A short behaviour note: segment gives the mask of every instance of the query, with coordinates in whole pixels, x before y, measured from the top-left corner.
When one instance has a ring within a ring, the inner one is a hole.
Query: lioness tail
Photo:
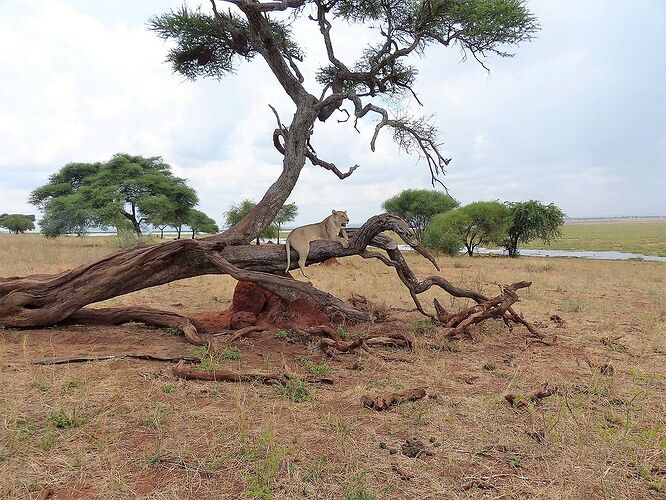
[[[285,243],[286,252],[287,256],[287,266],[285,272],[287,273],[289,272],[290,264],[290,241],[288,236]]]

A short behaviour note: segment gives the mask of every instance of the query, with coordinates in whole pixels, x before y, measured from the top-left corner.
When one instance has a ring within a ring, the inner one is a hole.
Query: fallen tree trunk
[[[239,280],[250,281],[274,293],[287,302],[304,299],[314,302],[322,311],[358,321],[373,321],[372,311],[359,310],[336,297],[284,273],[286,254],[284,245],[252,245],[238,244],[224,233],[204,240],[178,240],[112,254],[99,260],[56,275],[37,275],[25,277],[0,278],[0,326],[30,328],[66,323],[101,324],[119,324],[131,321],[138,321],[157,326],[178,327],[193,344],[206,344],[208,340],[200,336],[200,329],[193,320],[178,314],[142,307],[102,309],[83,308],[88,305],[114,297],[177,280],[207,274],[227,274]],[[416,278],[393,240],[380,233],[393,230],[439,270],[436,260],[413,239],[413,233],[404,220],[388,213],[371,217],[361,228],[348,230],[350,245],[344,249],[338,242],[316,241],[311,244],[306,265],[322,262],[333,257],[360,255],[366,258],[376,258],[395,269],[399,278],[407,288],[418,310],[433,319],[438,318],[424,310],[416,296],[435,286],[441,288],[455,297],[469,298],[481,305],[490,300],[476,292],[456,287],[441,276],[430,276],[421,281]],[[368,346],[363,339],[348,345],[331,338],[325,341],[341,351]],[[524,323],[534,335],[535,331],[508,306],[503,308],[501,317]],[[369,245],[385,250],[388,256],[366,250]],[[297,266],[297,256],[292,254],[292,269]]]

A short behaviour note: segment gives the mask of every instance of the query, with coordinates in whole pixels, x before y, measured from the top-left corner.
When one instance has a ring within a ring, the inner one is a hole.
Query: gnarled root
[[[413,346],[412,340],[406,336],[400,333],[387,333],[385,332],[365,335],[351,340],[344,340],[335,329],[326,325],[322,325],[305,329],[294,328],[293,330],[303,337],[317,337],[320,341],[320,347],[324,353],[331,356],[330,348],[334,349],[340,352],[351,352],[359,348],[363,349],[367,352],[371,352],[370,346],[377,345],[389,345],[411,349]]]
[[[84,306],[148,287],[160,285],[176,280],[207,274],[228,274],[239,280],[251,281],[289,302],[304,298],[312,301],[329,315],[335,313],[347,320],[375,321],[374,311],[360,310],[332,295],[284,274],[285,250],[282,245],[246,245],[234,235],[238,232],[232,229],[222,234],[204,240],[180,240],[116,253],[89,264],[53,276],[41,275],[18,278],[0,278],[0,325],[8,327],[31,328],[67,323],[114,324],[136,321],[157,326],[177,326],[191,342],[197,344],[208,343],[199,335],[197,326],[189,319],[176,314],[141,307],[110,309],[91,309]],[[377,258],[394,269],[407,288],[418,310],[435,321],[440,321],[441,309],[436,315],[426,312],[417,296],[436,285],[455,297],[469,298],[484,306],[466,314],[454,327],[462,331],[469,325],[497,315],[494,310],[502,310],[501,316],[509,326],[511,322],[525,325],[532,335],[540,337],[538,331],[506,304],[506,292],[499,304],[479,293],[456,287],[440,276],[430,276],[420,282],[405,261],[395,242],[380,233],[392,230],[439,269],[434,257],[413,238],[413,233],[404,220],[389,214],[381,214],[370,218],[361,228],[348,230],[349,246],[345,248],[333,241],[314,241],[310,248],[307,265],[321,262],[333,257],[360,255],[366,258]],[[371,337],[347,342],[327,336],[324,343],[341,351],[348,351],[360,347],[367,350]],[[385,250],[388,255],[367,251],[369,245]]]
[[[146,307],[133,306],[133,307],[106,308],[96,309],[83,307],[58,324],[105,325],[118,325],[131,322],[138,322],[162,328],[174,327],[181,331],[189,342],[198,345],[206,345],[210,342],[199,335],[204,329],[196,320],[174,313]]]

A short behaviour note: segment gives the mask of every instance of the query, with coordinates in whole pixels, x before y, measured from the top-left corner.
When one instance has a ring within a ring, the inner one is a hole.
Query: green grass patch
[[[307,385],[304,381],[297,379],[291,379],[283,386],[278,386],[278,392],[288,399],[296,403],[306,402],[312,400],[312,397],[309,392]]]
[[[177,388],[175,384],[167,383],[169,384],[165,384],[162,388],[163,392],[167,394],[171,394],[175,392]]]
[[[240,360],[242,356],[241,351],[234,347],[232,348],[228,348],[224,350],[221,354],[221,357],[225,359],[232,360]]]
[[[666,219],[652,222],[628,222],[622,221],[582,223],[568,223],[563,226],[562,237],[547,244],[539,240],[521,246],[521,248],[536,249],[609,251],[629,252],[650,255],[666,256]]]
[[[56,429],[69,429],[79,427],[83,425],[87,422],[87,418],[83,415],[79,414],[75,411],[70,413],[60,409],[51,412],[48,417],[49,426]]]

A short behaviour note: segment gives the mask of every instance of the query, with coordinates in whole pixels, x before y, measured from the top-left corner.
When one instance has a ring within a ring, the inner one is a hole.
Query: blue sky
[[[531,199],[557,203],[569,216],[666,215],[666,70],[662,52],[666,42],[666,1],[654,0],[627,2],[528,0],[528,5],[543,26],[536,40],[518,47],[514,59],[490,58],[490,74],[473,61],[463,62],[457,48],[430,47],[424,59],[412,61],[420,69],[416,89],[424,107],[408,102],[409,110],[433,116],[441,131],[446,152],[453,158],[444,181],[452,195],[463,203],[493,199],[516,201]],[[221,81],[185,81],[163,62],[168,47],[145,28],[148,17],[179,6],[181,2],[155,1],[16,0],[0,2],[0,171],[0,212],[36,213],[27,202],[28,193],[67,162],[105,160],[117,152],[161,156],[200,193],[200,207],[220,223],[229,204],[244,198],[258,199],[281,171],[279,154],[272,148],[271,133],[275,123],[267,104],[275,105],[285,119],[293,110],[260,58]],[[426,166],[397,150],[388,132],[381,134],[375,154],[367,147],[374,124],[370,119],[360,125],[360,135],[347,124],[327,123],[316,130],[313,140],[320,155],[344,169],[356,163],[362,166],[344,182],[323,170],[307,165],[290,199],[301,208],[297,224],[320,220],[334,209],[347,209],[353,222],[360,222],[381,210],[382,201],[405,188],[431,186]],[[311,73],[324,51],[314,23],[303,21],[294,26],[308,53],[303,69]],[[350,32],[334,28],[333,37],[343,57],[352,58],[370,35],[361,29]]]

